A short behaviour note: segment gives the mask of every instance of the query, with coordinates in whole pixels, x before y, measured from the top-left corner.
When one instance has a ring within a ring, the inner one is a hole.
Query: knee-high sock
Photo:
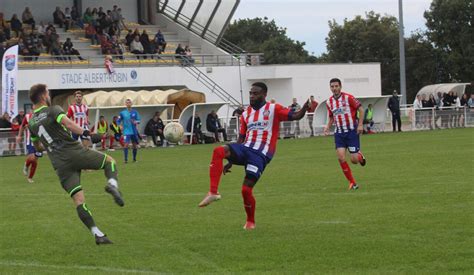
[[[35,176],[35,172],[37,167],[37,160],[35,159],[30,162],[31,164],[30,171],[29,169],[29,174],[28,178],[31,178],[29,179],[33,178],[34,174]]]
[[[247,221],[255,223],[255,217],[256,201],[253,195],[253,188],[245,185],[242,185],[242,194],[244,206],[247,216]]]
[[[117,184],[118,178],[118,173],[115,161],[110,161],[106,160],[103,167],[105,176],[108,180],[108,182],[116,187],[118,187],[118,182]]]
[[[114,140],[114,136],[110,136],[109,139],[109,149],[112,149],[113,148]]]
[[[136,160],[137,152],[137,148],[133,148],[132,150],[133,158],[134,162]]]
[[[31,164],[32,163],[29,157],[25,162],[25,166],[28,168]]]
[[[128,161],[128,146],[125,146],[123,150],[124,154],[125,161]]]
[[[76,209],[79,217],[86,227],[90,229],[93,227],[95,227],[95,223],[92,217],[91,212],[85,203],[78,205]]]
[[[212,158],[211,160],[209,173],[210,175],[210,192],[213,193],[217,193],[218,191],[218,187],[223,170],[223,160],[225,157],[225,151],[224,147],[220,146],[221,147],[216,147],[213,152]]]
[[[355,183],[355,179],[353,178],[351,170],[347,162],[345,161],[341,162],[340,160],[340,165],[345,176],[349,182],[350,183]]]

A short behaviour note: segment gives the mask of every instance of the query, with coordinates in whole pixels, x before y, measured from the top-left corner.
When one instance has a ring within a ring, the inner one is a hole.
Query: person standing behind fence
[[[421,95],[417,95],[413,103],[413,107],[415,115],[415,127],[418,128],[420,127],[421,117],[421,110],[423,107],[421,99]]]
[[[313,137],[314,135],[314,127],[313,125],[314,113],[318,105],[318,102],[314,100],[314,96],[312,94],[310,97],[310,102],[309,109],[307,115],[309,127],[311,132],[310,137]]]
[[[436,122],[433,122],[433,114],[434,108],[436,105],[436,101],[433,94],[429,94],[429,99],[424,103],[424,107],[427,108],[431,108],[431,110],[427,111],[426,120],[427,118],[427,122],[429,125],[429,127],[432,131],[433,127],[433,124]]]
[[[398,127],[398,131],[401,132],[401,122],[400,107],[400,103],[398,95],[396,90],[394,90],[393,93],[392,97],[389,99],[388,104],[388,108],[390,109],[392,116],[392,122],[393,132],[396,132],[397,125]]]
[[[295,98],[293,98],[292,101],[292,103],[288,108],[295,113],[299,111],[301,108],[301,106],[297,103],[297,99]],[[297,138],[300,136],[300,127],[299,120],[294,121],[295,124],[294,137]],[[288,128],[291,129],[291,126]]]

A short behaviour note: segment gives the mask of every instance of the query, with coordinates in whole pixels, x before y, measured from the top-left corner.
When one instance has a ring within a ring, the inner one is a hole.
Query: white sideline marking
[[[351,222],[347,221],[318,221],[314,223],[323,224],[348,224]]]
[[[75,269],[86,270],[103,271],[107,272],[128,273],[154,274],[163,274],[158,272],[141,270],[133,269],[113,268],[98,266],[77,265],[67,266],[59,265],[55,265],[36,263],[15,262],[13,261],[0,261],[0,265],[6,266],[17,267],[36,267],[40,268],[59,269]]]

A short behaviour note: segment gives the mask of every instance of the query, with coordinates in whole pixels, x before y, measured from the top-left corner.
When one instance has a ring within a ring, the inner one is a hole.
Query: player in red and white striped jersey
[[[334,123],[335,127],[335,131],[334,135],[335,139],[336,151],[340,165],[346,178],[349,182],[349,189],[355,190],[359,188],[352,175],[351,169],[345,159],[346,157],[346,150],[348,150],[350,154],[350,159],[353,164],[360,164],[365,167],[366,161],[364,156],[360,151],[360,143],[359,136],[363,131],[363,119],[362,119],[358,119],[357,114],[362,118],[364,117],[364,110],[360,102],[352,95],[341,91],[342,85],[340,80],[336,78],[330,80],[330,88],[333,94],[326,102],[329,116],[329,120],[328,123],[324,129],[324,134],[329,135],[329,129]]]
[[[17,136],[17,143],[19,143],[23,137],[23,133],[25,130],[25,140],[27,152],[27,157],[23,169],[23,173],[27,178],[28,182],[33,183],[33,179],[37,166],[37,159],[42,156],[42,152],[36,152],[35,148],[31,141],[31,134],[28,128],[29,121],[33,114],[28,112],[24,117],[20,127],[19,132]]]
[[[89,130],[89,118],[88,120],[89,111],[88,106],[82,102],[83,100],[83,93],[80,91],[76,91],[74,94],[75,99],[75,103],[70,105],[67,112],[67,117],[74,121],[78,126],[85,130]],[[84,146],[89,146],[89,139],[73,134],[72,133],[73,138],[77,140],[81,139]]]
[[[275,152],[279,131],[280,121],[299,120],[304,116],[309,107],[309,102],[306,103],[301,110],[294,112],[278,104],[266,102],[267,86],[261,82],[253,83],[250,92],[250,105],[243,113],[240,119],[241,126],[238,142],[221,146],[214,149],[210,167],[210,191],[199,205],[200,207],[204,207],[221,198],[218,192],[218,187],[221,175],[230,172],[230,167],[234,164],[245,166],[245,176],[242,187],[242,192],[244,207],[247,215],[247,219],[244,229],[250,230],[255,228],[255,208],[256,202],[253,193],[253,188],[263,172],[266,166],[271,160]],[[227,165],[223,168],[223,158],[229,161]]]

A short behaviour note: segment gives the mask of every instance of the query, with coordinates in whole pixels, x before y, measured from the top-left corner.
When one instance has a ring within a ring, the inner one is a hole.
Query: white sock
[[[105,235],[105,234],[98,229],[98,227],[94,226],[96,227],[92,227],[91,230],[91,231],[93,235],[98,235],[96,236],[101,237]]]
[[[108,183],[113,186],[117,188],[118,188],[118,183],[116,179],[110,178],[109,180],[108,178]]]

